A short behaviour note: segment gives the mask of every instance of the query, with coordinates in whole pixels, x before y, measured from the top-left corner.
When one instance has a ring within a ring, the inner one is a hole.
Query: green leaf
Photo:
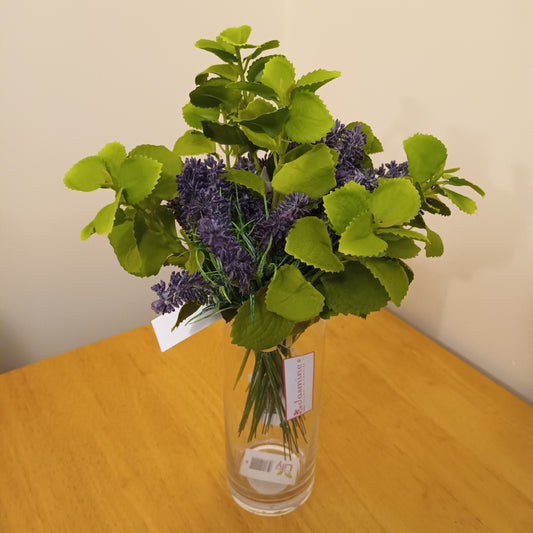
[[[273,189],[286,195],[296,191],[307,194],[313,199],[319,199],[336,185],[335,174],[335,162],[329,148],[324,144],[317,144],[313,148],[294,160],[284,164],[274,176],[272,181]]]
[[[239,309],[233,323],[231,332],[232,342],[240,346],[258,351],[263,351],[276,346],[284,340],[292,331],[294,323],[268,310],[266,305],[265,298],[266,289],[262,288],[256,295],[254,300],[253,319],[249,300],[243,303]]]
[[[428,238],[423,234],[406,228],[400,227],[388,227],[390,228],[377,229],[375,233],[380,234],[385,233],[394,235],[400,237],[406,237],[411,239],[423,241],[428,243]]]
[[[330,71],[322,69],[320,69],[310,72],[303,76],[297,81],[296,86],[297,88],[300,87],[312,92],[316,91],[317,89],[341,75],[340,71]]]
[[[328,272],[338,272],[343,270],[343,266],[341,262],[333,252],[332,245],[325,223],[317,217],[308,216],[297,220],[290,231],[286,240],[285,251],[289,254],[307,264]]]
[[[66,186],[71,189],[87,192],[95,190],[107,183],[111,183],[111,177],[107,169],[104,159],[98,156],[89,156],[79,161],[66,173],[63,181]]]
[[[196,47],[210,52],[214,54],[218,57],[224,61],[229,62],[237,62],[237,57],[233,54],[234,49],[231,45],[215,41],[204,39],[199,39],[195,44]]]
[[[471,188],[475,191],[482,196],[485,196],[485,193],[483,189],[471,182],[465,179],[452,176],[446,176],[443,177],[447,178],[446,185],[459,186],[467,186]]]
[[[411,238],[403,237],[397,237],[393,235],[381,234],[381,237],[388,243],[388,247],[386,251],[386,256],[393,258],[399,258],[406,259],[415,257],[420,253],[421,248],[415,244]]]
[[[117,181],[124,190],[124,194],[129,204],[137,204],[149,195],[153,190],[160,176],[162,167],[163,166],[160,162],[150,158],[142,156],[130,156],[124,162],[121,167],[117,177]]]
[[[221,32],[217,38],[217,43],[221,40],[228,43],[232,45],[238,46],[246,44],[247,41],[251,32],[251,27],[247,25],[244,25],[239,27],[231,27],[226,29]]]
[[[242,131],[250,142],[259,147],[269,150],[277,152],[279,151],[279,146],[277,141],[268,135],[261,133],[257,133],[243,126],[240,127]]]
[[[190,273],[198,272],[203,264],[205,257],[204,253],[196,248],[190,251],[189,256],[185,264],[185,269]]]
[[[216,152],[216,144],[205,136],[204,133],[194,130],[187,130],[176,142],[172,151],[178,155],[185,156],[199,155]]]
[[[218,120],[220,113],[219,107],[209,107],[211,108],[198,107],[190,103],[186,103],[182,109],[182,114],[186,123],[193,128],[198,129],[202,129],[202,121],[206,120],[210,121],[214,121]]]
[[[324,296],[308,282],[300,271],[296,266],[287,264],[278,269],[268,288],[266,296],[266,305],[268,310],[295,322],[300,322],[309,320],[319,315],[323,308],[324,302]]]
[[[267,101],[260,98],[257,98],[250,102],[246,108],[239,112],[239,120],[250,120],[258,117],[265,114],[271,113],[276,111],[276,107]]]
[[[325,105],[322,101],[316,94],[303,90],[298,90],[293,93],[289,108],[290,112],[289,118],[285,126],[287,134],[293,141],[301,143],[311,143],[319,140],[329,132],[334,124],[334,121]]]
[[[378,255],[384,252],[387,248],[387,242],[376,236],[373,232],[372,216],[369,212],[358,216],[354,217],[341,236],[339,243],[339,252],[347,255],[369,257]]]
[[[391,259],[382,258],[361,259],[362,264],[369,269],[373,276],[378,279],[387,291],[392,301],[396,306],[400,306],[401,302],[407,293],[409,286],[409,280],[405,270],[399,263]]]
[[[217,64],[209,67],[202,72],[197,75],[195,79],[195,84],[199,85],[207,80],[206,75],[211,74],[215,74],[220,77],[232,81],[236,81],[240,75],[239,69],[236,65],[232,64]]]
[[[288,108],[281,108],[274,112],[261,115],[249,120],[241,120],[242,125],[257,133],[263,133],[275,138],[283,131],[283,128],[289,116],[289,112]]]
[[[256,192],[262,196],[265,196],[266,192],[266,183],[260,176],[252,172],[243,170],[233,169],[229,169],[225,175],[226,182],[227,181],[238,184],[246,187]]]
[[[446,196],[462,211],[468,214],[472,214],[476,212],[477,207],[475,202],[471,199],[467,197],[453,191],[443,188],[442,189],[442,193]]]
[[[422,205],[423,210],[433,214],[438,214],[442,216],[450,216],[451,212],[450,208],[444,203],[437,198],[433,196],[429,197],[426,197]],[[443,190],[439,188],[438,191],[439,193],[443,194]]]
[[[173,330],[195,313],[201,306],[201,304],[197,302],[192,301],[188,301],[181,307],[179,312],[177,320],[175,324],[172,329]]]
[[[444,169],[447,157],[447,152],[446,148],[442,142],[433,136],[424,134],[416,134],[403,142],[404,149],[407,154],[409,174],[415,181],[422,182],[440,175]]]
[[[119,206],[120,194],[117,194],[116,200],[100,209],[95,218],[85,227],[83,229],[80,235],[80,240],[85,240],[93,234],[96,233],[100,235],[104,235],[108,234],[112,231],[115,219],[115,215]]]
[[[261,78],[261,83],[273,89],[280,99],[282,103],[286,103],[288,101],[288,97],[294,86],[295,76],[295,71],[291,62],[285,56],[273,56],[264,66]]]
[[[280,43],[278,40],[270,40],[258,46],[256,50],[245,59],[254,59],[260,55],[263,52],[267,50],[279,47]]]
[[[372,192],[370,203],[370,209],[374,215],[377,224],[383,227],[401,225],[408,222],[416,216],[421,206],[421,201],[417,190],[411,182],[411,181],[405,178],[383,178],[378,180],[378,188]]]
[[[121,224],[115,225],[108,237],[120,264],[128,273],[135,275],[140,275],[141,266],[142,262],[135,237],[134,228],[134,224],[132,220],[124,220]]]
[[[247,137],[243,133],[239,127],[226,124],[222,124],[215,122],[203,121],[202,124],[204,133],[206,137],[220,144],[231,145],[239,145],[248,146],[249,142]]]
[[[272,58],[277,57],[286,57],[279,54],[262,57],[253,62],[248,69],[246,76],[246,79],[250,82],[257,82],[260,80],[263,73],[264,67]]]
[[[383,152],[383,148],[382,144],[379,140],[374,134],[370,126],[362,122],[355,122],[347,126],[348,130],[352,126],[352,130],[355,125],[360,125],[363,133],[365,133],[367,138],[366,143],[363,148],[365,154],[371,154]]]
[[[367,212],[369,208],[370,192],[363,186],[350,180],[346,185],[331,192],[323,198],[325,209],[332,228],[337,234],[341,235],[353,218]]]
[[[117,142],[115,142],[106,144],[102,150],[97,155],[104,160],[111,175],[116,178],[118,174],[120,167],[126,158],[126,152],[125,148],[122,144]]]
[[[443,243],[441,237],[435,232],[426,227],[427,236],[429,241],[425,247],[425,252],[427,257],[439,257],[443,255],[444,249]]]
[[[389,299],[388,293],[381,283],[360,262],[351,262],[346,264],[343,272],[336,274],[327,274],[322,277],[327,306],[334,311],[343,314],[352,314],[360,316],[365,316],[370,313],[379,310],[387,304]]]
[[[235,90],[244,91],[260,96],[269,100],[277,100],[278,98],[276,92],[271,88],[259,82],[236,82],[228,85],[227,87]]]
[[[227,80],[216,78],[204,82],[191,92],[189,94],[191,103],[196,106],[205,108],[214,107],[221,107],[230,111],[239,103],[241,96],[241,92],[233,87]]]

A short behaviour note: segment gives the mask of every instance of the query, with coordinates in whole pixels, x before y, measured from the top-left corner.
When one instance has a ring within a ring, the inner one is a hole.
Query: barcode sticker
[[[286,420],[290,420],[299,416],[311,410],[313,406],[314,355],[314,351],[307,354],[298,356],[294,356],[283,361],[284,387],[286,407]]]
[[[249,449],[246,449],[241,465],[240,474],[251,479],[253,479],[286,485],[295,483],[298,472],[299,463],[299,459],[293,455],[291,457]]]

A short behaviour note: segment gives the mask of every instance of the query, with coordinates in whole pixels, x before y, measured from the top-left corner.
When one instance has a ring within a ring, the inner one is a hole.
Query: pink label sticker
[[[311,410],[313,406],[314,356],[314,352],[298,356],[294,356],[283,361],[284,384],[286,415],[286,419],[290,420],[299,416]]]

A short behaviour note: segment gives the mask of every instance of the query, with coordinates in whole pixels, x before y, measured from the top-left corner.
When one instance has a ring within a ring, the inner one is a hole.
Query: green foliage
[[[370,257],[382,254],[387,248],[387,242],[376,236],[373,231],[372,215],[368,212],[361,215],[354,217],[342,234],[339,243],[339,251],[344,254],[354,256]]]
[[[317,217],[308,216],[297,220],[290,232],[286,240],[285,252],[309,265],[326,272],[338,272],[344,269],[341,262],[333,252],[332,245],[325,223]]]
[[[405,140],[403,144],[407,156],[409,172],[410,176],[417,182],[424,182],[440,176],[443,172],[447,157],[447,151],[443,143],[432,135],[416,134]]]
[[[214,153],[216,150],[216,143],[206,137],[203,132],[201,132],[194,130],[188,130],[176,141],[173,150],[178,156],[193,155],[199,155],[207,153]]]
[[[277,314],[291,321],[301,322],[309,320],[319,315],[322,310],[324,303],[324,296],[307,280],[295,265],[283,265],[276,273],[268,286],[266,297],[266,305],[268,310]]]
[[[248,171],[235,169],[229,169],[226,175],[226,180],[246,187],[262,196],[266,196],[266,183],[261,177],[254,173]]]
[[[324,196],[323,200],[327,216],[332,227],[337,234],[341,235],[354,217],[357,217],[369,211],[370,200],[371,194],[363,186],[351,181],[342,187],[335,190]]]
[[[290,106],[289,105],[290,113],[286,126],[286,131],[290,138],[299,143],[311,143],[319,140],[329,132],[334,123],[333,119],[321,99],[316,95],[310,92],[303,90],[296,90],[292,95]]]
[[[66,174],[64,178],[64,184],[71,189],[88,192],[92,191],[109,184],[111,181],[111,176],[108,171],[105,160],[99,156],[89,156],[76,163]]]
[[[375,218],[376,223],[381,227],[385,227],[401,225],[408,222],[416,216],[420,208],[421,204],[420,198],[418,192],[411,182],[411,181],[405,178],[396,178],[392,179],[379,179],[379,186],[372,194],[370,204],[370,208]]]

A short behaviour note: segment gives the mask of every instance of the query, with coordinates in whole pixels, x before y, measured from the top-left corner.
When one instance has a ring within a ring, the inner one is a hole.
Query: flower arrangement
[[[335,121],[315,91],[341,74],[337,71],[315,70],[297,78],[292,64],[284,55],[267,53],[280,44],[275,40],[258,45],[248,43],[251,27],[243,26],[224,30],[215,40],[200,39],[195,46],[215,55],[220,61],[197,74],[189,102],[183,107],[183,117],[190,128],[176,142],[172,150],[162,146],[140,145],[129,152],[118,142],[107,144],[98,154],[82,159],[67,172],[63,181],[68,188],[84,191],[109,188],[114,197],[81,232],[81,240],[95,234],[107,235],[121,266],[135,276],[155,276],[163,266],[175,267],[168,280],[153,285],[157,298],[151,306],[157,314],[179,310],[177,325],[193,316],[218,312],[231,324],[232,342],[245,348],[245,361],[252,353],[256,360],[239,431],[248,430],[251,439],[258,431],[260,420],[267,427],[276,414],[283,431],[284,443],[290,451],[298,450],[298,439],[305,431],[301,417],[289,421],[285,419],[281,387],[281,360],[292,355],[287,340],[299,336],[310,324],[340,313],[364,317],[391,302],[400,306],[414,275],[405,260],[417,256],[423,247],[428,258],[443,254],[442,240],[426,223],[430,215],[450,216],[447,200],[468,214],[476,210],[475,201],[455,191],[457,187],[468,187],[483,196],[481,188],[455,174],[459,168],[446,168],[447,152],[443,143],[431,135],[415,134],[403,142],[407,161],[374,167],[370,156],[383,150],[381,143],[367,124],[360,122],[343,123]]]

